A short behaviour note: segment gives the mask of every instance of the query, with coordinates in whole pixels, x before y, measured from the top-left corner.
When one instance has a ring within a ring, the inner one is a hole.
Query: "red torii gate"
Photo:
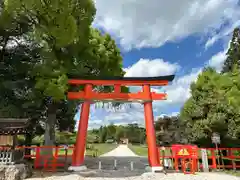
[[[71,170],[77,170],[83,165],[84,161],[84,154],[85,150],[88,125],[90,105],[93,101],[122,101],[139,102],[144,104],[144,109],[146,130],[148,149],[148,156],[149,164],[153,171],[162,170],[159,157],[158,150],[156,144],[156,138],[154,126],[154,119],[152,107],[152,100],[166,100],[167,93],[159,93],[151,92],[151,86],[164,86],[174,79],[174,74],[169,76],[147,77],[122,77],[100,78],[92,78],[74,79],[78,77],[68,77],[71,78],[68,82],[71,85],[84,85],[84,90],[77,92],[68,92],[68,99],[76,99],[84,101],[81,108],[81,113],[77,136],[76,143],[74,151],[73,160]],[[142,92],[132,93],[125,93],[121,92],[121,86],[142,86]],[[100,93],[93,90],[93,86],[114,86],[114,92],[108,93]]]

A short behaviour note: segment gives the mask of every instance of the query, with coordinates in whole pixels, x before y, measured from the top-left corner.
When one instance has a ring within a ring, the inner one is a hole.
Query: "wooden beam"
[[[88,97],[86,97],[84,92],[82,91],[78,92],[68,92],[68,98],[71,99],[90,100],[97,100],[101,101],[102,100],[110,100],[129,101],[137,101],[141,100],[144,101],[161,100],[165,100],[167,95],[164,93],[159,93],[151,92],[151,97],[149,97],[149,95],[143,92],[133,93],[100,93],[94,92],[94,91],[88,94]]]
[[[151,80],[147,81],[137,80],[132,81],[126,80],[91,80],[73,79],[69,79],[68,82],[69,84],[74,85],[81,85],[90,84],[100,86],[109,86],[114,85],[131,86],[140,86],[144,85],[159,86],[163,86],[168,85],[168,80]]]
[[[121,85],[114,85],[114,92],[117,93],[121,93]]]

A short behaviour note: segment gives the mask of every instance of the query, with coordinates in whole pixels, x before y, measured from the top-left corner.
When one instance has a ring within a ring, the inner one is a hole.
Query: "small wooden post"
[[[215,145],[217,153],[217,162],[218,166],[217,164],[217,169],[220,169],[220,162],[219,155],[220,157],[219,152],[219,151],[217,143],[215,143]]]
[[[131,164],[131,171],[133,171],[134,167],[133,168],[133,163],[132,160],[130,166]]]
[[[114,159],[114,170],[118,169],[117,168],[117,161],[118,160]]]
[[[217,166],[215,153],[214,149],[211,150],[212,164],[212,169],[217,169]]]
[[[207,153],[206,149],[201,149],[201,154],[203,167],[203,171],[205,172],[209,172],[208,159]]]
[[[52,171],[55,171],[57,167],[57,163],[58,155],[59,148],[57,145],[55,148],[55,153],[53,158]]]
[[[233,153],[231,148],[230,147],[228,151],[230,158],[231,156],[232,162],[232,166],[234,171],[236,171],[236,164],[234,160],[233,161],[234,157],[233,159]]]
[[[178,157],[175,156],[175,162],[174,160],[175,169],[178,173],[179,170],[178,165],[178,159],[179,161]]]
[[[64,163],[64,169],[67,169],[67,165],[68,161],[67,163],[68,157],[68,145],[65,145],[64,148],[65,152]]]
[[[36,168],[40,167],[40,148],[41,147],[37,146],[35,148],[35,155],[34,168]]]

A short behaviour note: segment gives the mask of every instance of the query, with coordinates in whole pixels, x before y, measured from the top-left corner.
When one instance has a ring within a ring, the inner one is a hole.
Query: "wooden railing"
[[[25,154],[24,158],[29,159],[29,158],[34,159],[34,167],[35,169],[40,168],[42,168],[48,171],[54,171],[58,168],[66,168],[67,165],[71,163],[73,154],[74,146],[20,146],[22,147],[17,147],[17,149],[25,150],[25,152],[30,151],[30,154]],[[47,153],[46,155],[45,153],[46,151],[51,152],[52,150],[52,154]]]
[[[201,152],[201,149],[206,149],[207,152],[208,164],[210,170],[221,169],[234,169],[232,170],[240,169],[240,148],[219,148],[218,151],[214,148],[198,148],[198,163],[197,168],[200,170],[204,169],[203,168]],[[175,161],[176,163],[176,157],[174,157],[172,151],[171,147],[165,147],[164,156],[161,149],[159,146],[160,159],[166,159],[171,160],[171,163],[168,164],[174,164]],[[175,167],[170,167],[173,168]]]
[[[34,160],[34,168],[42,168],[46,170],[55,171],[59,168],[65,168],[71,164],[74,148],[74,146],[39,146],[41,147],[35,146],[31,146],[29,147],[23,146],[17,148],[18,150],[32,153],[28,154],[24,154],[24,158],[29,159],[29,158]],[[219,153],[217,153],[216,149],[212,148],[206,148],[207,152],[208,164],[210,170],[221,169],[234,169],[232,170],[240,169],[240,148],[219,148]],[[174,156],[171,147],[165,147],[164,154],[159,146],[159,158],[165,161],[165,165],[172,169],[175,169],[176,171],[181,170],[181,163],[178,162],[184,159]],[[11,161],[12,156],[9,149],[4,151],[0,146],[0,164],[12,162]],[[198,148],[198,153],[196,156],[196,162],[190,162],[195,164],[194,167],[197,170],[203,170],[203,166],[201,152],[201,148]],[[43,153],[48,150],[52,151],[52,154],[45,154]]]
[[[24,158],[24,151],[19,149],[13,149],[13,147],[11,146],[1,146],[0,149],[0,165],[4,165],[13,164],[21,162]]]
[[[6,165],[4,164],[8,164],[12,163],[12,155],[13,155],[11,150],[0,150],[0,162],[1,166],[2,164]]]

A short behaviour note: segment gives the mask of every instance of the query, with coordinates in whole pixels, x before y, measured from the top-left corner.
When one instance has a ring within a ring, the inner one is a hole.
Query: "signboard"
[[[68,149],[68,145],[64,145],[63,144],[64,150],[67,150]]]
[[[198,156],[198,152],[197,154],[198,149],[197,146],[193,145],[188,145],[174,144],[173,146],[172,144],[172,149],[173,155],[179,158],[182,157],[197,158]]]
[[[178,153],[179,156],[189,156],[190,155],[187,149],[183,148],[184,149],[181,149]]]
[[[220,144],[220,135],[217,133],[213,133],[212,135],[212,139],[211,137],[213,143],[216,144]]]

